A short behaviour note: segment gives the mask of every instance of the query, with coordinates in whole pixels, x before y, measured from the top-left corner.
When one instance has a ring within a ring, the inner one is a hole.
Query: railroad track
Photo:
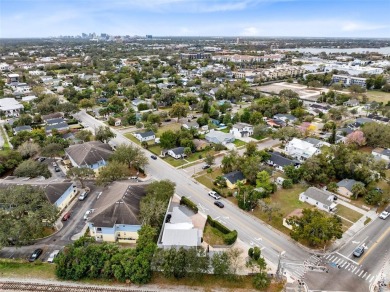
[[[157,292],[157,290],[142,290],[123,287],[114,288],[112,287],[107,287],[85,286],[62,285],[54,284],[42,284],[23,282],[0,281],[0,291],[41,291],[60,292],[64,291],[65,292],[115,292],[123,291],[130,292]]]

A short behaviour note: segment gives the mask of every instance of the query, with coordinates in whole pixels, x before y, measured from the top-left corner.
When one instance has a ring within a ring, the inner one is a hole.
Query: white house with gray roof
[[[211,130],[210,132],[205,135],[205,138],[208,142],[216,144],[224,144],[231,143],[235,141],[235,137],[230,133],[226,133],[219,131]]]
[[[299,200],[303,202],[306,202],[318,208],[327,212],[334,212],[336,209],[335,196],[333,193],[314,187],[309,187],[307,190],[299,195]]]
[[[311,157],[314,155],[321,153],[319,152],[321,151],[317,148],[311,143],[297,138],[293,138],[291,141],[286,144],[285,149],[286,153],[295,159],[296,159],[300,162],[302,162]]]
[[[353,195],[352,189],[355,184],[363,184],[353,179],[344,179],[337,183],[338,188],[337,192],[342,195],[349,197]]]
[[[141,132],[137,133],[134,134],[135,138],[136,138],[141,142],[153,140],[155,139],[155,133],[152,131],[146,131],[148,132],[139,133]]]
[[[245,123],[235,123],[230,131],[230,134],[233,134],[235,138],[248,137],[252,136],[253,134],[253,129],[254,129],[252,125]]]
[[[21,110],[24,109],[24,106],[18,102],[15,98],[0,98],[0,112],[2,112],[5,116],[10,117],[15,117],[19,116]]]

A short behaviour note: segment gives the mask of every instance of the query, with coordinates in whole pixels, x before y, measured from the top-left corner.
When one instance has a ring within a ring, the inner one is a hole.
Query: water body
[[[380,48],[306,48],[288,49],[284,49],[282,50],[289,51],[298,51],[304,53],[318,54],[322,52],[326,52],[327,54],[332,53],[349,53],[347,54],[355,53],[376,52],[382,54],[390,54],[390,47],[384,47]]]

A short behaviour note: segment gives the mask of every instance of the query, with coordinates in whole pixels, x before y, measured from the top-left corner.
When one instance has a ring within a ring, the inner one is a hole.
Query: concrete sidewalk
[[[370,217],[371,221],[375,220],[378,216],[376,212],[376,209],[373,209],[369,211],[357,221],[344,233],[342,238],[341,239],[337,239],[330,247],[328,251],[333,251],[341,247],[346,243],[355,235],[363,229],[369,223],[365,224],[365,221]]]
[[[367,210],[363,210],[362,208],[357,207],[352,204],[349,203],[345,201],[341,198],[340,197],[342,196],[338,196],[339,200],[337,200],[337,203],[346,207],[355,211],[364,215],[365,215],[369,212]]]

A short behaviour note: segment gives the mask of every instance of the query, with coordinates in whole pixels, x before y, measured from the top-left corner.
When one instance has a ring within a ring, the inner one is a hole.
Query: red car
[[[63,215],[62,220],[62,221],[66,221],[70,218],[71,214],[70,212],[67,212]]]

